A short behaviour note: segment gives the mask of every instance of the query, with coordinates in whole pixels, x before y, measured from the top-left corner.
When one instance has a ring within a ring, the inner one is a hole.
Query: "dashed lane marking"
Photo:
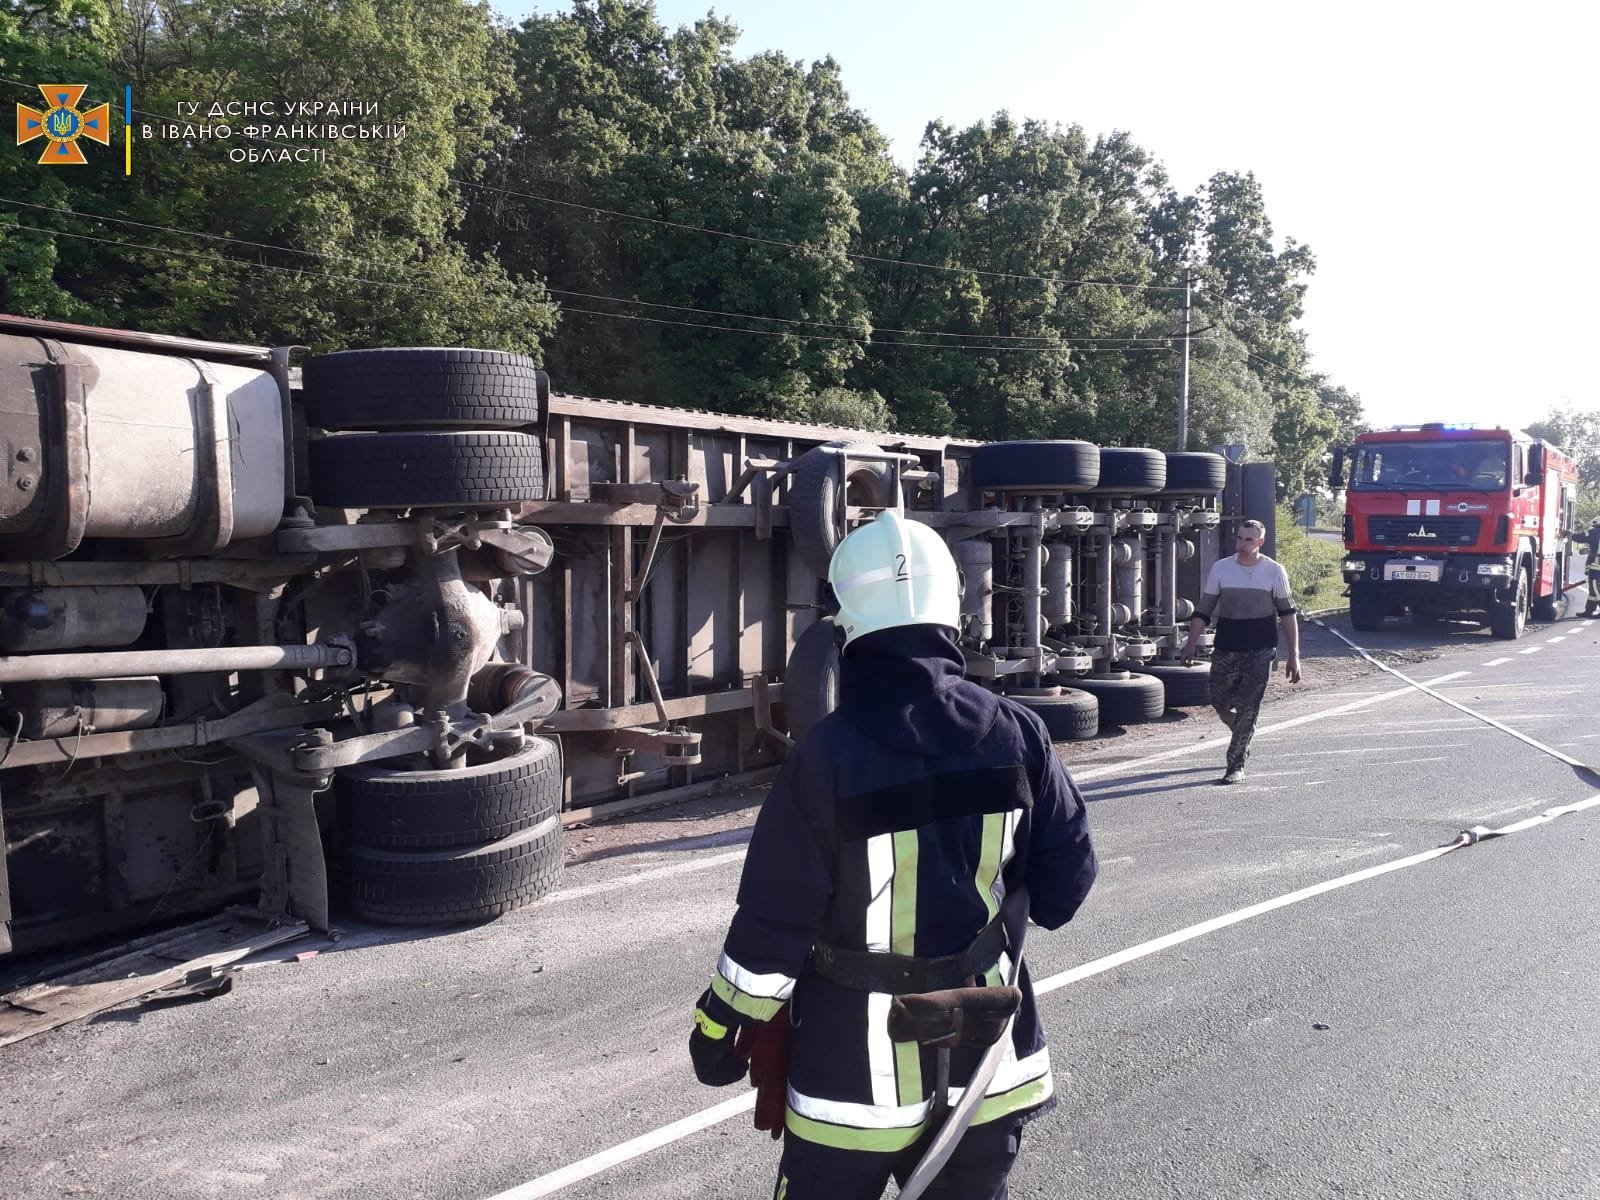
[[[1491,667],[1505,664],[1513,660],[1509,657],[1501,657],[1482,664],[1486,667]]]

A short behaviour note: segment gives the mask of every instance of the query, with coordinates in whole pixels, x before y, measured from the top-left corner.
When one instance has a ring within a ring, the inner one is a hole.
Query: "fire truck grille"
[[[1480,519],[1472,516],[1374,516],[1368,518],[1368,530],[1371,541],[1378,545],[1435,548],[1470,546],[1478,540]]]

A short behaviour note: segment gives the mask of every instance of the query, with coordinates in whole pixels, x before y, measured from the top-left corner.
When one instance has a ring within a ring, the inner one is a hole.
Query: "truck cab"
[[[1421,619],[1481,615],[1499,639],[1519,638],[1529,618],[1552,620],[1560,615],[1578,480],[1573,462],[1558,449],[1519,431],[1431,423],[1362,434],[1350,448],[1337,451],[1330,486],[1346,488],[1343,576],[1349,588],[1351,621],[1356,630],[1375,631],[1387,616],[1408,612]]]

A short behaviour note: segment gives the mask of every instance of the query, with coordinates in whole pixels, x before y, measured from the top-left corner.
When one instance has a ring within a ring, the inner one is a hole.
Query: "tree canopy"
[[[1259,184],[1249,173],[1219,172],[1193,195],[1176,192],[1156,158],[1121,131],[1101,135],[1001,113],[962,130],[932,121],[909,170],[896,165],[872,119],[851,105],[839,62],[800,63],[775,52],[736,57],[737,28],[717,16],[671,30],[647,0],[575,0],[570,11],[506,25],[484,4],[442,0],[0,0],[0,59],[10,80],[75,78],[107,97],[132,80],[140,124],[172,123],[181,104],[345,98],[375,103],[374,121],[405,128],[404,139],[348,140],[237,120],[231,140],[162,136],[138,142],[132,179],[105,154],[70,178],[13,154],[1,166],[0,251],[12,311],[193,335],[314,346],[455,343],[538,353],[563,389],[620,399],[981,438],[1081,437],[1107,444],[1176,446],[1184,279],[1194,281],[1188,449],[1242,441],[1255,458],[1276,457],[1285,495],[1315,487],[1327,447],[1361,427],[1360,400],[1315,370],[1296,322],[1316,260],[1307,246],[1276,237]],[[229,151],[293,147],[320,147],[321,160],[242,163]]]

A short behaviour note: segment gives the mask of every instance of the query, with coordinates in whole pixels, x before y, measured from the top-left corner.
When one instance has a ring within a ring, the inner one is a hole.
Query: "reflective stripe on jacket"
[[[796,746],[760,812],[744,866],[735,913],[713,983],[715,995],[742,1018],[764,1020],[789,1000],[795,1025],[790,1071],[788,1129],[798,1137],[842,1148],[891,1151],[909,1146],[925,1129],[934,1075],[934,1051],[888,1040],[889,994],[851,989],[807,969],[813,944],[930,957],[961,953],[1007,903],[1027,903],[1032,921],[1052,930],[1070,919],[1088,892],[1097,872],[1082,799],[1066,774],[1038,717],[1011,701],[989,702],[992,719],[970,742],[937,756],[896,750],[872,739],[841,713],[830,714]],[[1049,1058],[1025,966],[1018,984],[1025,993],[1008,1052],[979,1109],[978,1123],[1048,1105],[1054,1095]],[[950,1102],[955,1104],[982,1051],[960,1047],[952,1054]],[[986,983],[1000,983],[1011,965],[1004,956],[986,972]]]

